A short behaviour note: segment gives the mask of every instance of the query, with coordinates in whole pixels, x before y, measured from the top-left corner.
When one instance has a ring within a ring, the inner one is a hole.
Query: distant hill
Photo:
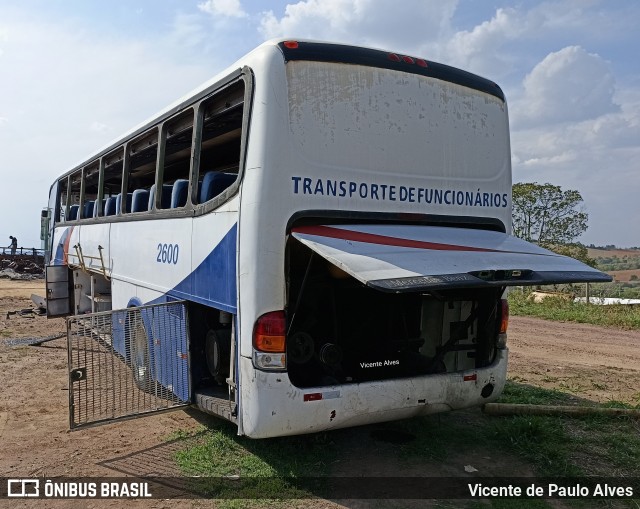
[[[640,249],[625,249],[609,248],[605,249],[593,248],[588,248],[588,256],[596,260],[599,269],[605,271],[615,278],[613,280],[626,282],[631,281],[636,281],[640,279]]]
[[[632,248],[634,249],[622,249],[614,247],[610,248],[592,248],[588,247],[588,256],[595,259],[602,258],[608,258],[615,257],[622,258],[627,257],[631,258],[640,257],[640,249]]]

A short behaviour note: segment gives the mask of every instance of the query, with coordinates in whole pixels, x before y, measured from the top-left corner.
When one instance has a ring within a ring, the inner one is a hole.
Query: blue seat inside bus
[[[110,196],[112,197],[107,198],[104,207],[104,216],[108,216],[115,215],[116,213],[116,197]]]
[[[204,203],[217,196],[233,184],[237,178],[237,174],[216,172],[214,171],[208,171],[204,176],[200,188],[198,203]]]
[[[84,205],[83,209],[83,213],[82,217],[85,218],[89,218],[93,217],[94,203],[96,202],[92,201],[87,201]]]
[[[125,208],[125,213],[127,213],[131,212],[132,197],[132,193],[127,193]],[[119,213],[121,209],[122,193],[117,194],[116,203],[116,213]]]
[[[171,203],[172,186],[168,184],[164,184],[163,187],[161,201],[161,209],[169,208]],[[156,192],[156,185],[154,184],[150,187],[148,206],[148,210],[153,210],[155,200]]]
[[[185,179],[177,179],[174,183],[171,195],[171,208],[175,208],[182,207],[186,204],[189,184],[189,181]]]
[[[142,212],[148,210],[149,198],[150,192],[145,189],[137,189],[133,191],[132,200],[131,212]]]
[[[69,212],[69,216],[68,220],[76,220],[78,215],[79,205],[76,204],[71,206]]]

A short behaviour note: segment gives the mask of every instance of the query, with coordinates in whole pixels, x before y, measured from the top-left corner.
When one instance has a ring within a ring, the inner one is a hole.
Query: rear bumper
[[[462,372],[428,375],[418,377],[315,388],[300,389],[292,385],[286,373],[268,373],[255,370],[249,358],[241,357],[242,382],[241,389],[242,396],[241,417],[244,434],[253,438],[262,438],[309,433],[399,419],[482,405],[497,399],[503,390],[507,371],[508,349],[500,350],[492,366]],[[312,398],[305,399],[305,395],[315,394]]]

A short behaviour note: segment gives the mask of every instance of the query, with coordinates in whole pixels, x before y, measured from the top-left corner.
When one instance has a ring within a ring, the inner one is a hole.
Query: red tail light
[[[286,348],[285,347],[286,323],[284,311],[275,311],[262,315],[255,323],[253,335],[253,345],[256,350],[263,352],[284,353]]]

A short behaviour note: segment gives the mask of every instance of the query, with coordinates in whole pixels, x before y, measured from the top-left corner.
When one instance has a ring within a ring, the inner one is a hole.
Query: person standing
[[[9,246],[7,246],[11,248],[11,255],[14,256],[15,256],[17,248],[17,238],[13,236],[10,236],[11,242]]]

